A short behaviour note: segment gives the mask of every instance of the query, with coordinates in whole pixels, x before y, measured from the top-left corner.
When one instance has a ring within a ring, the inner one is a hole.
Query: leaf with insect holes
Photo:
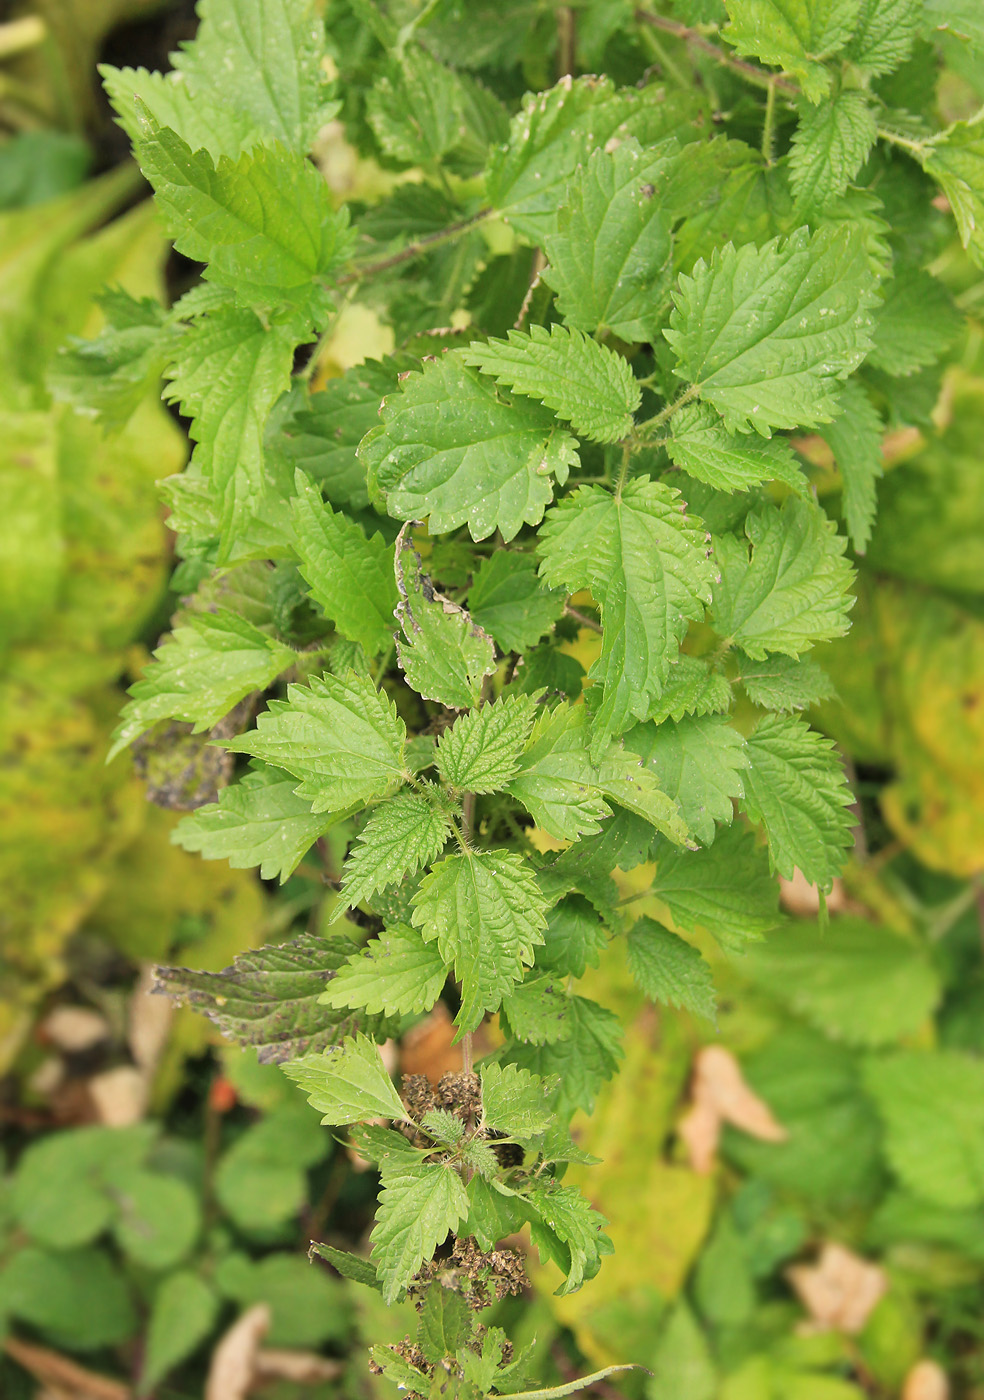
[[[311,802],[314,811],[343,811],[355,803],[366,802],[394,791],[404,781],[406,729],[392,702],[368,681],[349,670],[345,676],[312,677],[307,686],[290,685],[286,701],[271,701],[266,712],[259,716],[256,729],[225,742],[227,747],[281,767],[300,780],[295,793]]]
[[[369,432],[358,450],[368,472],[370,495],[397,518],[407,521],[428,517],[431,533],[447,533],[466,523],[473,538],[480,541],[499,528],[506,542],[514,538],[524,524],[537,525],[553,496],[552,476],[562,485],[576,461],[576,442],[547,408],[521,397],[511,402],[494,384],[466,366],[458,352],[448,352],[402,380],[399,391],[383,400],[380,424]]]
[[[562,589],[546,589],[536,576],[536,562],[532,555],[504,550],[497,550],[483,561],[475,575],[468,594],[468,607],[474,621],[492,636],[503,652],[515,651],[521,653],[534,646],[563,613],[566,597]]]
[[[419,932],[403,925],[394,925],[373,938],[360,953],[352,955],[334,974],[320,998],[322,1003],[337,1009],[348,1008],[395,1016],[417,1015],[431,1010],[443,990],[448,972],[436,945],[424,942]]]
[[[812,730],[799,717],[764,715],[748,740],[749,767],[744,779],[744,806],[750,817],[764,826],[773,863],[783,877],[792,878],[794,868],[800,869],[806,880],[827,891],[843,866],[855,819],[848,809],[853,799],[846,782],[842,763],[831,741]]]
[[[372,1233],[372,1258],[382,1285],[384,1301],[393,1303],[425,1261],[468,1214],[468,1201],[463,1182],[453,1166],[433,1163],[400,1163],[384,1171],[375,1227]]]
[[[396,612],[405,640],[397,642],[397,655],[409,685],[424,698],[452,708],[467,709],[479,703],[484,679],[495,671],[493,641],[471,618],[465,610],[436,591],[422,569],[421,561],[409,537],[409,528],[404,526],[396,543],[396,580],[401,599]]]
[[[217,800],[183,817],[172,834],[172,842],[209,860],[224,859],[235,869],[259,866],[260,877],[268,881],[278,877],[281,883],[291,874],[315,841],[346,815],[342,813],[313,813],[310,803],[295,795],[296,783],[286,772],[259,764],[236,783],[221,789]]]
[[[300,571],[309,587],[310,596],[343,636],[361,645],[370,658],[391,647],[395,627],[394,612],[398,599],[393,567],[393,548],[377,533],[368,538],[360,525],[333,511],[304,472],[298,468],[295,479],[295,495],[291,504],[294,539]]]
[[[841,636],[848,631],[854,569],[845,557],[846,541],[837,534],[836,526],[815,503],[788,498],[781,510],[768,504],[747,515],[743,529],[748,543],[731,534],[715,541],[715,553],[722,575],[715,588],[711,619],[720,636],[729,638],[753,659],[760,660],[773,651],[796,656],[818,643]]]
[[[350,940],[340,937],[321,938],[307,933],[287,944],[266,946],[239,954],[231,967],[219,972],[166,967],[155,967],[156,989],[204,1012],[225,1036],[241,1046],[254,1046],[261,1062],[278,1062],[329,1046],[352,1031],[355,1017],[335,1014],[317,1003],[329,977],[346,963],[352,952]],[[361,1022],[375,1028],[373,1018],[360,1018]]]
[[[634,980],[650,1000],[683,1008],[712,1022],[716,1022],[716,998],[712,971],[698,949],[650,918],[644,917],[636,922],[629,932],[627,940],[628,965]]]
[[[659,305],[668,293],[672,216],[664,198],[679,147],[673,140],[645,150],[631,138],[611,149],[599,149],[574,173],[557,213],[557,229],[546,236],[545,248],[549,263],[542,278],[557,293],[557,305],[569,325],[585,331],[607,330],[627,342],[653,340],[659,326]]]
[[[462,716],[439,739],[437,750],[437,766],[445,782],[451,787],[463,792],[490,793],[502,788],[519,771],[522,754],[535,719],[535,707],[531,698],[525,695],[508,694],[485,706]]]
[[[337,1127],[381,1117],[410,1122],[374,1041],[361,1034],[345,1041],[339,1046],[318,1054],[310,1053],[283,1065],[284,1073],[297,1084],[315,1110],[323,1115],[322,1122]]]
[[[516,852],[469,850],[443,859],[424,879],[413,898],[412,921],[428,942],[436,940],[443,960],[453,967],[461,986],[462,1003],[456,1020],[460,1034],[476,1029],[486,1012],[497,1010],[502,998],[533,963],[535,946],[543,943],[546,901],[530,868]]]
[[[521,395],[538,400],[568,422],[578,435],[600,442],[614,442],[632,430],[634,412],[641,400],[641,391],[626,359],[575,329],[555,324],[548,330],[535,324],[529,332],[509,331],[507,340],[490,339],[487,343],[473,342],[462,359]]]
[[[156,652],[145,676],[130,687],[130,696],[114,734],[110,759],[161,719],[176,719],[192,723],[196,733],[214,726],[244,696],[267,687],[296,661],[296,653],[241,617],[223,608],[212,612],[188,613]]]
[[[372,898],[375,893],[412,874],[439,856],[451,832],[449,816],[441,806],[439,789],[428,783],[422,791],[404,791],[373,810],[346,860],[342,875],[341,898],[332,916],[332,922],[340,917],[347,909]]]
[[[678,356],[676,374],[694,386],[701,399],[719,411],[730,431],[753,428],[767,438],[775,428],[813,427],[834,416],[837,381],[856,369],[872,346],[871,330],[877,283],[858,232],[847,225],[817,230],[798,229],[786,239],[776,238],[761,248],[749,243],[737,249],[730,244],[695,265],[692,275],[680,277],[670,329],[663,333]]]
[[[601,606],[604,625],[601,655],[589,673],[604,684],[604,701],[595,719],[594,757],[598,756],[610,735],[622,732],[645,713],[646,704],[666,680],[689,620],[700,618],[709,599],[714,569],[708,557],[707,536],[700,522],[686,515],[684,499],[674,489],[643,476],[629,481],[618,496],[599,486],[581,486],[550,511],[540,531],[541,576],[549,585],[565,587],[571,593],[587,587]]]

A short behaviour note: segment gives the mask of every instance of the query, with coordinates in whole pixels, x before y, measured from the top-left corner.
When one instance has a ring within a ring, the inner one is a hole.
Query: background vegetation
[[[409,1304],[390,1308],[304,1257],[311,1237],[357,1249],[372,1216],[373,1176],[326,1132],[279,1070],[225,1044],[203,1018],[149,994],[149,966],[160,961],[217,971],[245,948],[325,926],[333,904],[319,871],[304,864],[282,887],[173,846],[174,806],[225,781],[229,763],[180,726],[181,759],[103,762],[124,696],[193,578],[172,575],[171,545],[155,483],[184,464],[186,433],[148,384],[131,419],[115,435],[55,397],[59,346],[100,329],[104,286],[168,302],[194,282],[196,269],[171,252],[95,79],[97,59],[158,67],[196,22],[188,9],[82,0],[39,8],[0,27],[0,461],[0,948],[0,1109],[8,1170],[0,1197],[0,1394],[194,1400],[222,1362],[221,1338],[257,1302],[272,1310],[263,1350],[297,1354],[251,1361],[247,1384],[272,1397],[387,1394],[388,1383],[366,1372],[364,1345],[414,1331]],[[651,1008],[618,963],[587,975],[584,987],[627,1025],[624,1064],[579,1132],[602,1166],[570,1170],[609,1219],[616,1250],[588,1291],[557,1300],[544,1270],[529,1295],[499,1304],[499,1319],[521,1343],[537,1334],[536,1378],[551,1384],[613,1361],[640,1361],[652,1372],[603,1387],[647,1400],[857,1400],[862,1395],[935,1400],[943,1371],[958,1394],[984,1393],[984,985],[980,872],[984,863],[984,343],[978,318],[984,286],[941,209],[919,249],[965,315],[938,361],[883,389],[888,426],[875,532],[861,558],[853,630],[820,656],[838,691],[811,714],[847,755],[859,799],[857,845],[822,932],[809,886],[785,886],[783,933],[738,960],[701,941],[723,995],[716,1029],[684,1012]],[[679,4],[660,28],[617,1],[559,8],[543,0],[476,1],[446,19],[445,51],[522,89],[549,86],[573,34],[578,68],[634,77],[648,64],[669,77],[690,54],[671,26],[716,21],[715,2]],[[895,81],[894,104],[949,121],[969,117],[984,101],[984,34],[969,4],[970,36],[930,28]],[[423,332],[504,297],[492,256],[466,244],[432,254],[405,283],[404,322]],[[335,194],[380,208],[380,242],[398,178],[383,144],[360,156],[330,130],[318,156]],[[394,334],[370,296],[351,302],[315,366],[316,384],[393,347]],[[435,1015],[397,1048],[404,1073],[439,1074],[457,1063],[450,1026]],[[832,512],[843,484],[820,438],[797,443]],[[741,85],[700,55],[720,104],[740,111]],[[589,666],[597,639],[573,624],[564,652]],[[332,829],[320,854],[336,874],[350,836]],[[332,0],[332,24],[354,26],[361,6]],[[666,906],[651,896],[638,909],[671,922]],[[781,116],[776,146],[787,150],[793,122]],[[360,77],[367,91],[377,75],[368,50]],[[627,896],[644,888],[639,875],[619,877]]]

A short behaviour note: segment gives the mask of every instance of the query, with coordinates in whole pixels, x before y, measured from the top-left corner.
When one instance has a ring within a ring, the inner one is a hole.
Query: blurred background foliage
[[[269,1306],[267,1338],[248,1337],[254,1389],[277,1399],[377,1394],[361,1347],[413,1330],[408,1308],[389,1309],[303,1257],[309,1237],[357,1244],[371,1216],[372,1176],[322,1129],[277,1069],[223,1045],[203,1019],[148,995],[148,966],[159,959],[218,969],[243,949],[323,922],[332,898],[304,865],[280,890],[172,847],[173,811],[149,803],[128,759],[103,764],[122,693],[178,603],[157,480],[182,468],[186,436],[152,389],[116,436],[51,397],[47,377],[65,337],[98,331],[106,286],[165,300],[194,276],[170,252],[94,79],[100,57],[157,67],[195,24],[190,7],[137,0],[44,0],[0,22],[0,1003],[0,1112],[8,1158],[0,1199],[0,1393],[6,1398],[199,1398],[236,1318]],[[947,363],[884,386],[890,425],[876,531],[860,568],[853,631],[819,655],[839,692],[816,715],[852,763],[859,800],[859,845],[822,931],[810,888],[784,887],[782,926],[745,958],[724,959],[695,916],[644,895],[638,909],[700,939],[724,994],[718,1034],[686,1016],[648,1007],[612,958],[586,988],[627,1025],[624,1066],[577,1131],[604,1163],[583,1180],[610,1222],[616,1252],[585,1292],[557,1301],[548,1268],[537,1271],[534,1295],[499,1306],[519,1344],[536,1336],[543,1380],[569,1379],[585,1362],[638,1361],[650,1369],[613,1388],[638,1400],[943,1400],[947,1392],[984,1397],[984,473],[983,283],[944,233],[921,256],[934,260],[970,321]],[[543,0],[477,1],[435,33],[454,57],[467,30],[471,65],[512,72],[517,91],[551,81],[555,7]],[[494,268],[450,269],[437,253],[408,288],[423,326],[448,323],[447,296],[495,297]],[[581,5],[581,64],[617,73],[636,56],[621,0]],[[945,40],[946,65],[925,98],[956,119],[984,102],[984,50]],[[351,305],[324,356],[322,378],[393,346],[374,306]],[[332,136],[322,152],[327,179],[348,196],[374,203],[393,192],[393,175]],[[403,1070],[438,1075],[455,1062],[449,1027],[436,1017],[398,1047]],[[825,505],[836,513],[840,484],[819,439],[800,442]],[[201,738],[188,741],[182,780],[215,784]],[[340,32],[360,10],[354,0],[331,0]],[[909,64],[912,85],[934,72],[928,49]],[[584,632],[567,649],[586,666],[596,641]],[[646,867],[622,879],[627,894],[645,890]],[[354,75],[371,85],[373,54],[364,54]],[[325,858],[343,854],[346,832],[338,827]],[[174,773],[157,783],[163,801],[174,801]]]

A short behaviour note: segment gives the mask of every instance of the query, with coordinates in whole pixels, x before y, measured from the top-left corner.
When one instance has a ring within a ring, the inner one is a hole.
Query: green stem
[[[637,425],[631,437],[632,442],[650,441],[648,431],[657,429],[665,423],[682,407],[693,400],[699,393],[699,385],[690,385],[683,394],[653,417]]]
[[[773,163],[776,89],[775,83],[770,83],[768,88],[762,139],[762,154],[768,167]]]
[[[673,19],[642,9],[637,9],[634,14],[637,23],[651,26],[679,39],[750,83],[763,88],[773,87],[797,96],[799,88],[793,80],[782,74],[768,72],[723,50],[699,31]]]
[[[921,161],[927,143],[906,138],[886,128],[878,127],[877,132],[878,137],[887,143],[905,151]]]
[[[564,609],[565,614],[575,620],[582,626],[599,634],[603,633],[603,628],[595,621],[568,603]]]
[[[437,232],[422,237],[410,243],[399,252],[377,261],[364,264],[339,278],[336,285],[340,287],[357,283],[413,260],[447,243],[455,240],[495,216],[496,211],[489,206],[476,213]]]
[[[393,52],[397,58],[401,57],[407,45],[413,37],[416,30],[426,24],[442,0],[427,0],[427,2],[419,13],[400,29]]]
[[[692,88],[692,79],[682,71],[649,27],[644,27],[641,32],[644,41],[653,59],[676,86],[683,88]]]

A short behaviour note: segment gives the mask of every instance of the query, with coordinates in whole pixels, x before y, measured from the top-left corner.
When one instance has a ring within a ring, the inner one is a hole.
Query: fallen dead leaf
[[[144,963],[137,983],[130,1000],[128,1015],[128,1044],[135,1063],[148,1078],[153,1075],[166,1043],[175,1012],[175,1003],[169,998],[151,993],[155,982],[152,963]]]
[[[129,1386],[83,1367],[51,1349],[8,1336],[4,1339],[3,1348],[16,1363],[42,1384],[42,1394],[79,1400],[131,1400],[132,1392]]]
[[[690,1164],[697,1173],[708,1176],[713,1170],[721,1133],[721,1118],[709,1103],[694,1103],[678,1123],[678,1133],[686,1148]]]
[[[54,1008],[40,1024],[39,1033],[42,1039],[54,1045],[61,1051],[71,1054],[81,1053],[109,1039],[111,1035],[111,1028],[107,1020],[98,1012],[90,1008],[79,1006],[62,1005]]]
[[[111,1127],[129,1126],[142,1120],[147,1105],[147,1083],[141,1071],[135,1066],[121,1065],[91,1077],[87,1082],[87,1091],[96,1109],[97,1121]]]
[[[402,1040],[400,1051],[400,1068],[403,1075],[424,1074],[435,1086],[445,1073],[460,1070],[463,1062],[461,1045],[452,1044],[456,1032],[449,1012],[442,1002],[438,1002],[431,1013],[421,1022],[410,1030]]]
[[[744,1080],[738,1061],[732,1053],[720,1045],[703,1046],[697,1053],[694,1063],[691,1106],[678,1125],[678,1132],[686,1147],[690,1163],[698,1173],[706,1175],[713,1171],[722,1123],[726,1122],[760,1140],[778,1142],[785,1140],[787,1133],[774,1117],[767,1104],[752,1091]]]
[[[840,1244],[828,1242],[823,1246],[816,1264],[793,1266],[786,1271],[786,1276],[814,1322],[825,1328],[832,1328],[854,1336],[862,1331],[872,1311],[887,1289],[887,1279],[882,1269],[857,1255]]]
[[[284,1379],[300,1385],[312,1385],[337,1379],[344,1369],[340,1361],[326,1358],[312,1352],[282,1349],[265,1349],[258,1352],[255,1359],[255,1381],[261,1384],[274,1379]]]
[[[261,1343],[269,1329],[271,1320],[270,1308],[266,1303],[259,1303],[247,1310],[222,1337],[213,1351],[205,1391],[205,1400],[245,1400],[256,1377],[256,1365]]]
[[[902,1387],[901,1400],[949,1400],[950,1388],[948,1377],[939,1364],[927,1358],[916,1363],[908,1373]]]
[[[795,916],[804,917],[815,917],[820,911],[820,897],[817,885],[809,883],[799,869],[795,867],[792,879],[780,878],[780,901],[785,911]],[[827,910],[831,914],[842,912],[847,904],[847,899],[843,883],[839,878],[835,878],[830,892],[826,897]]]

